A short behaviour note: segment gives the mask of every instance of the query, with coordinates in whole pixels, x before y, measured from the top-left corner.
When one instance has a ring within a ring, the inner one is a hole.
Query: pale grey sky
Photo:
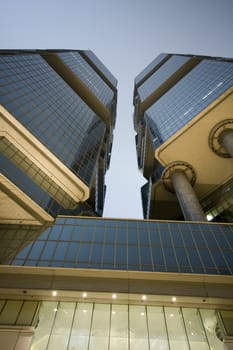
[[[0,34],[0,48],[57,48],[92,49],[95,53],[118,79],[118,108],[117,121],[110,169],[107,176],[107,194],[106,198],[104,216],[113,217],[142,218],[140,191],[140,186],[146,182],[137,168],[133,126],[132,120],[133,108],[132,102],[133,90],[133,83],[135,76],[161,52],[200,54],[205,55],[233,57],[233,0],[64,0],[0,0],[1,17]]]

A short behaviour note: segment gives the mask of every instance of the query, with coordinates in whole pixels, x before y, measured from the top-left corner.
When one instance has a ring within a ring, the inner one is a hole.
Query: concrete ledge
[[[87,269],[57,268],[38,267],[0,266],[0,294],[7,290],[15,291],[19,290],[22,298],[23,291],[28,290],[38,290],[38,294],[48,291],[50,296],[52,290],[58,290],[61,296],[63,292],[89,291],[96,293],[109,293],[144,294],[166,296],[170,296],[188,297],[192,297],[192,304],[195,304],[195,298],[202,299],[204,304],[210,299],[209,303],[213,306],[222,305],[233,308],[233,280],[231,276],[206,275],[152,272],[103,270]],[[213,298],[218,300],[213,301]]]

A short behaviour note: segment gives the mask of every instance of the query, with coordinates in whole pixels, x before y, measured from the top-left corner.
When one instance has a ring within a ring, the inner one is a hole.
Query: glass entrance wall
[[[218,327],[218,318],[216,310],[192,308],[137,305],[108,304],[80,302],[42,302],[39,315],[39,321],[32,344],[31,350],[75,350],[114,350],[118,349],[125,350],[190,350],[224,350],[225,347],[222,341],[216,336],[216,330]]]

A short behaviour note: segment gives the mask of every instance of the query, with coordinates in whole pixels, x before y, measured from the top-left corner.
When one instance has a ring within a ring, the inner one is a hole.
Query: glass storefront
[[[105,350],[129,350],[184,350],[188,349],[197,350],[224,350],[225,347],[222,341],[217,336],[216,331],[218,324],[218,314],[215,310],[205,309],[137,305],[105,304],[78,302],[42,302],[39,314],[39,321],[32,344],[31,350]]]
[[[0,300],[0,341],[4,340],[3,333],[20,331],[31,332],[30,341],[26,348],[32,350],[143,350],[225,350],[225,340],[233,335],[232,330],[233,310],[217,310],[205,308],[190,307],[160,306],[149,305],[144,301],[140,304],[88,302],[83,299],[83,301],[60,301]],[[25,349],[20,344],[18,349]]]

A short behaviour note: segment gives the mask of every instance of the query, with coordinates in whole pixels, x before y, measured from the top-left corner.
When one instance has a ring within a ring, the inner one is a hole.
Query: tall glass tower
[[[102,215],[105,192],[105,182],[104,177],[109,165],[116,113],[117,92],[116,87],[117,81],[102,63],[91,51],[60,50],[44,51],[0,51],[0,71],[1,159],[1,176],[0,180],[1,188],[0,196],[4,204],[0,216],[0,221],[7,223],[43,224],[51,222],[59,214],[63,213],[77,215]]]
[[[146,185],[142,187],[142,194],[144,218],[205,221],[207,220],[233,222],[233,116],[232,112],[233,80],[233,59],[216,58],[190,55],[161,54],[138,75],[135,80],[134,101],[135,110],[134,119],[135,129],[137,133],[136,140],[138,159],[138,164],[147,180]]]

